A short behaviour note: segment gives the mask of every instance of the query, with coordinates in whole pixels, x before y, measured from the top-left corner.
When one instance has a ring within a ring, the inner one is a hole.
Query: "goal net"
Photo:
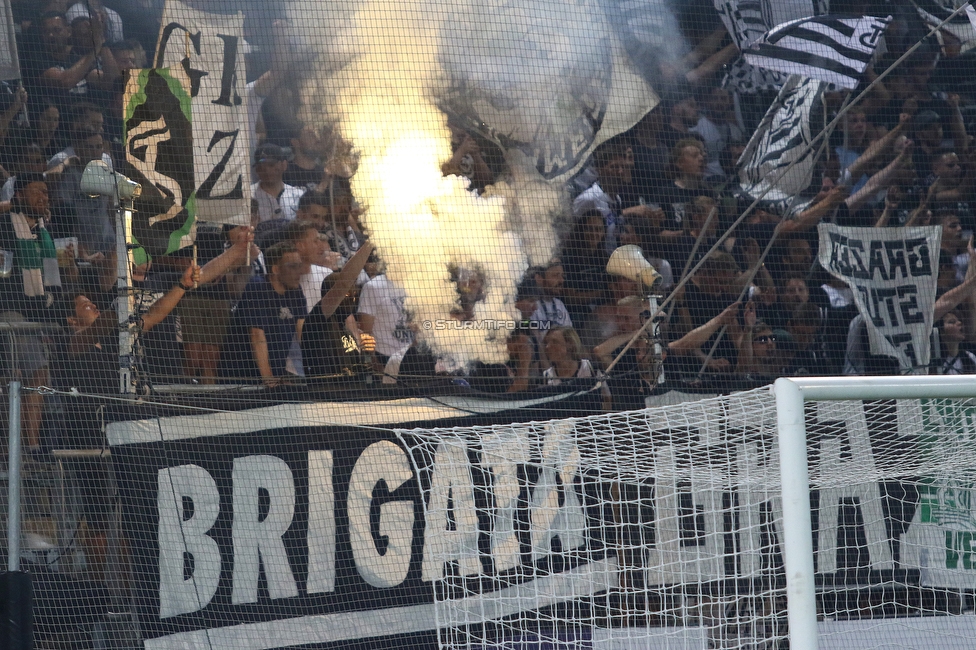
[[[776,419],[772,396],[763,389],[661,409],[547,423],[407,432],[402,439],[430,464],[419,473],[425,492],[427,535],[438,539],[424,559],[424,578],[433,580],[442,647],[508,647],[513,642],[618,648],[787,648],[787,601],[781,548],[784,540]],[[806,409],[820,648],[963,648],[973,635],[973,476],[972,444],[974,405],[967,400],[928,400],[819,402]],[[541,608],[516,613],[533,597]]]

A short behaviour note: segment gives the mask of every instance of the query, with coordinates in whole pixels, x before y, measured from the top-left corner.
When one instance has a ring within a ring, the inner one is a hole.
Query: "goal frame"
[[[953,376],[907,376],[778,378],[770,388],[775,397],[781,469],[784,544],[782,549],[787,582],[787,600],[790,646],[791,650],[818,650],[816,593],[814,570],[806,430],[804,403],[810,401],[835,401],[938,398],[976,398],[976,377],[963,375]]]

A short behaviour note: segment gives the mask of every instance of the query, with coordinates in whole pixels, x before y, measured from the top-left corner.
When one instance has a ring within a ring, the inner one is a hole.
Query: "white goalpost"
[[[820,378],[778,378],[771,389],[775,395],[781,469],[784,544],[783,553],[786,573],[790,646],[792,650],[818,650],[816,582],[814,571],[813,533],[811,519],[810,482],[808,474],[808,453],[805,402],[939,398],[976,398],[976,382],[971,376],[953,376],[832,377]]]

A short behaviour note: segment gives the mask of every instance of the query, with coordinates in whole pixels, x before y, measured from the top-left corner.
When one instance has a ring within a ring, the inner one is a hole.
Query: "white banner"
[[[14,22],[10,4],[10,0],[0,0],[0,80],[11,80],[21,78],[14,27]]]
[[[244,61],[243,14],[221,15],[198,11],[176,0],[166,0],[154,68],[183,66],[191,80],[194,153],[194,172],[196,187],[196,213],[199,220],[246,225],[250,223],[250,154],[249,149],[245,65]]]
[[[966,52],[976,45],[976,27],[970,5],[962,12],[958,14],[941,27],[941,31],[950,34],[961,42],[961,52]],[[962,0],[913,0],[912,4],[915,6],[920,17],[931,27],[939,25],[959,8],[963,4]]]
[[[441,30],[439,59],[449,80],[446,92],[439,99],[464,127],[483,134],[507,151],[518,150],[543,178],[552,183],[567,182],[585,163],[596,147],[617,134],[627,131],[660,102],[658,96],[638,70],[616,31],[629,16],[627,4],[604,0],[605,17],[597,0],[584,0],[557,8],[541,7],[537,13],[520,4],[499,0],[488,0],[477,5],[458,5],[459,17],[448,16],[447,24],[478,23],[477,37],[461,38],[454,28]],[[553,43],[568,42],[575,44],[567,54],[553,49]],[[661,25],[667,25],[671,15],[656,15]],[[635,38],[625,30],[623,35],[634,48]]]
[[[933,326],[937,284],[941,228],[934,226],[907,228],[863,228],[843,227],[832,224],[820,224],[818,228],[820,238],[819,261],[826,270],[850,286],[860,313],[864,317],[869,337],[871,354],[895,357],[904,371],[927,366],[930,360],[929,338]]]

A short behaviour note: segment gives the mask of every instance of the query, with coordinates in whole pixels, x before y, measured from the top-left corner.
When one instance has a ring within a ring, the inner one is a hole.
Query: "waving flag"
[[[715,9],[739,50],[744,52],[775,26],[790,21],[829,13],[827,0],[713,0]],[[759,91],[781,90],[791,74],[754,66],[740,56],[728,66],[724,86],[746,94],[753,94]]]
[[[250,156],[247,133],[248,115],[244,53],[246,45],[243,38],[244,14],[217,14],[200,11],[177,0],[166,0],[157,48],[154,68],[182,69],[189,80],[189,93],[193,116],[192,135],[195,146],[192,153],[197,217],[204,221],[244,225],[250,222]]]
[[[797,197],[811,186],[815,164],[815,149],[809,146],[823,125],[822,96],[828,85],[823,81],[792,75],[778,95],[750,140],[741,158],[740,182],[741,190],[749,197],[762,196],[771,209],[781,214],[796,209]]]
[[[750,46],[744,53],[745,60],[755,66],[803,76],[831,83],[840,88],[854,89],[875,52],[881,36],[891,19],[867,16],[851,18],[830,15],[795,20],[778,26]]]

